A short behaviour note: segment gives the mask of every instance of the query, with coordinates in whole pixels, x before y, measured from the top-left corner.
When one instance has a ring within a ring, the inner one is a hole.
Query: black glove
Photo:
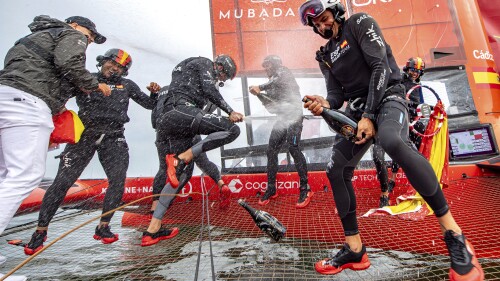
[[[315,59],[319,62],[325,62],[325,47],[323,46],[322,45],[318,51],[316,51],[316,57]]]

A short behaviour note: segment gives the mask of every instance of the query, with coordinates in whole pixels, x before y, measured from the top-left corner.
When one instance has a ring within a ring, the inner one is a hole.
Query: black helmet
[[[411,59],[410,57],[403,68],[405,75],[410,76],[409,71],[413,72],[418,73],[418,77],[415,80],[416,83],[420,82],[420,78],[424,75],[425,65],[425,61],[420,57],[412,57]]]
[[[417,72],[422,76],[424,72],[425,68],[425,62],[422,58],[418,57],[412,57],[411,59],[410,57],[403,68],[404,73],[405,72],[407,72],[410,70]]]
[[[276,69],[282,66],[282,61],[280,57],[276,55],[269,55],[265,57],[262,63],[262,67],[267,68],[265,67],[270,66],[274,69]]]
[[[130,55],[125,51],[121,49],[110,49],[103,55],[101,55],[97,56],[96,60],[98,61],[98,67],[102,66],[106,60],[111,60],[117,63],[123,67],[124,69],[122,76],[124,76],[128,75],[128,71],[130,68],[132,64],[132,59]]]
[[[223,55],[219,55],[215,58],[214,63],[217,65],[221,65],[222,67],[222,73],[224,73],[227,78],[231,80],[236,76],[237,71],[237,67],[234,61],[230,56],[222,54]],[[219,77],[219,73],[220,74],[218,69],[216,67],[216,72]]]
[[[300,6],[299,11],[300,18],[303,25],[313,26],[311,19],[316,18],[328,9],[332,11],[334,18],[337,22],[342,23],[345,19],[345,8],[340,0],[308,0]]]

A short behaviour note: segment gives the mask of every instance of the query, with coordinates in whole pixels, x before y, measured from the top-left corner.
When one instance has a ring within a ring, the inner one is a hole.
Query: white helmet
[[[332,11],[335,21],[342,23],[345,19],[344,15],[345,13],[345,8],[343,4],[342,4],[340,0],[309,0],[303,3],[299,9],[299,12],[302,24],[305,25],[313,26],[311,19],[319,16],[328,9]]]

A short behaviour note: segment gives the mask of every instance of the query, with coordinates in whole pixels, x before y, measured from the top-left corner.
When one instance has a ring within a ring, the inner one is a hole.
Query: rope
[[[176,194],[158,194],[156,195],[152,195],[146,196],[116,208],[105,213],[88,220],[88,221],[84,222],[77,226],[67,231],[60,236],[55,239],[40,250],[26,259],[10,271],[0,278],[0,281],[4,281],[8,277],[13,274],[37,256],[43,252],[54,244],[68,235],[88,224],[94,221],[124,208],[142,201],[146,199],[152,198],[158,196],[180,196]],[[194,194],[203,194],[199,192],[191,192]]]
[[[66,195],[66,196],[76,194],[80,192],[82,192],[95,187],[96,186],[103,183],[103,182],[107,180],[104,179],[88,187],[77,191]],[[39,220],[34,220],[25,223],[21,225],[19,225],[9,228],[8,228],[4,231],[7,231],[11,229],[29,225],[34,223],[38,221]],[[95,195],[90,197],[83,200],[77,203],[84,203],[90,200],[102,195],[103,194],[97,194]],[[64,210],[55,213],[54,216],[54,217],[66,211],[66,210],[62,209]]]
[[[69,230],[58,237],[44,247],[39,251],[29,257],[3,276],[0,281],[4,281],[8,277],[13,274],[37,256],[43,252],[57,242],[73,232],[78,229],[96,220],[115,212],[123,209],[134,204],[150,198],[162,196],[180,196],[177,194],[158,194],[156,195],[149,195],[123,205],[91,219]],[[232,166],[228,173],[231,171],[247,157],[254,153],[251,151]],[[203,203],[205,202],[205,198],[202,186],[202,192],[192,192],[192,194],[198,194],[202,195]],[[212,266],[212,276],[215,281],[215,279],[213,264],[213,255],[211,250]],[[199,267],[199,262],[198,262],[196,271],[195,280],[197,280],[198,271]],[[204,223],[204,214],[205,208],[203,208],[202,221],[202,228]],[[208,192],[206,193],[207,199],[206,207],[208,211]],[[214,183],[210,189],[211,191],[218,183]],[[87,188],[88,189],[97,185],[97,183],[92,186]],[[201,243],[200,245],[200,249],[199,256],[201,251]],[[200,235],[200,239],[202,239],[202,235]],[[210,246],[211,248],[211,241]]]

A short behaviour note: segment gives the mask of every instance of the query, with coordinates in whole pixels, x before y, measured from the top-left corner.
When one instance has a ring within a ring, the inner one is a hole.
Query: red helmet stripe
[[[122,50],[119,50],[119,55],[118,53],[117,61],[120,65],[125,66],[130,62],[131,58],[128,53]]]

